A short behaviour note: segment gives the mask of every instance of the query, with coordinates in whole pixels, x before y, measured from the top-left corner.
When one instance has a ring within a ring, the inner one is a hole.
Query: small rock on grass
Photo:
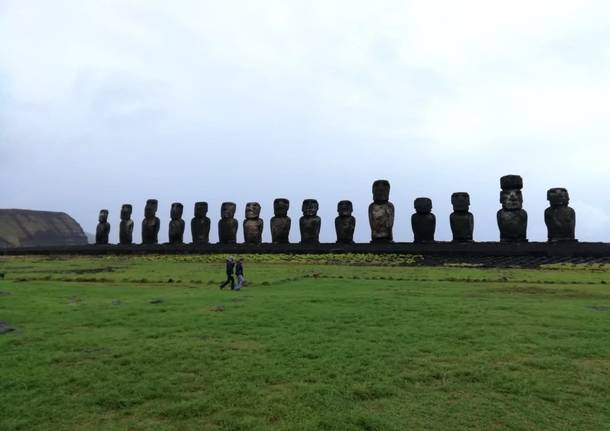
[[[210,308],[210,311],[217,312],[224,312],[225,310],[225,306],[221,304],[219,305],[215,305]]]
[[[7,324],[6,322],[0,321],[0,334],[11,332],[16,330],[17,329]]]

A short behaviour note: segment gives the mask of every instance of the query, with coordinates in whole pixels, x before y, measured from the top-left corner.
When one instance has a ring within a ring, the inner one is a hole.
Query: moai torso
[[[384,180],[378,180],[373,183],[372,189],[374,202],[370,204],[368,210],[371,233],[371,242],[392,242],[393,240],[394,206],[389,200],[390,185],[388,181]]]
[[[147,201],[145,208],[145,217],[142,223],[142,244],[158,244],[158,234],[160,227],[160,221],[158,217],[156,217],[156,212],[158,208],[158,200],[151,199]]]
[[[335,219],[335,227],[337,238],[337,243],[349,244],[354,243],[353,238],[355,229],[356,219],[352,216],[353,210],[353,206],[351,201],[339,201],[337,209],[338,215]]]
[[[436,225],[436,220],[435,215],[431,213],[432,207],[432,201],[428,198],[417,198],[414,202],[414,206],[416,210],[416,213],[412,215],[411,220],[412,229],[414,234],[414,242],[419,243],[430,242],[434,242],[434,238]]]
[[[234,244],[236,241],[236,236],[238,228],[238,223],[234,217],[236,209],[236,204],[231,202],[224,202],[221,207],[221,218],[218,223],[218,227],[219,243],[226,244]]]
[[[132,205],[128,204],[124,204],[121,209],[121,217],[119,237],[119,243],[122,245],[128,245],[132,244],[133,240],[133,231],[134,225],[133,220],[131,220],[132,209]]]
[[[243,223],[244,237],[245,243],[254,244],[260,244],[262,241],[263,221],[260,217],[261,205],[256,202],[251,202],[246,204],[245,215],[246,218]]]
[[[194,244],[209,244],[210,220],[207,216],[208,208],[207,202],[196,202],[194,208],[194,216],[191,221],[191,227],[192,239]]]
[[[303,215],[299,221],[301,237],[301,243],[306,244],[315,244],[319,243],[319,236],[321,224],[321,220],[319,216],[317,216],[318,206],[318,202],[313,199],[307,199],[303,201],[302,209]]]
[[[170,214],[171,220],[169,224],[169,231],[168,235],[170,244],[183,244],[183,239],[185,227],[185,223],[182,218],[183,212],[183,205],[180,203],[173,203],[172,205]]]
[[[453,236],[453,242],[473,242],[474,216],[468,211],[470,203],[470,199],[468,193],[460,193],[454,193],[452,196],[452,202],[454,211],[450,216],[450,224]]]
[[[96,243],[101,245],[108,244],[109,241],[110,225],[107,221],[108,215],[108,210],[101,210],[99,214],[98,222],[99,222],[96,228]]]
[[[287,215],[289,207],[289,203],[288,199],[279,198],[274,200],[274,217],[272,217],[270,223],[271,227],[272,243],[282,243],[284,244],[289,243],[289,233],[291,226],[291,220]]]
[[[554,188],[547,191],[547,198],[550,203],[550,207],[545,210],[545,222],[548,232],[548,241],[552,242],[569,241],[576,241],[575,236],[575,226],[576,220],[575,211],[568,206],[569,202],[569,195],[567,190],[563,188]]]
[[[523,186],[523,182],[521,177],[516,175],[508,175],[501,178],[501,184],[500,201],[503,207],[497,213],[497,221],[500,232],[500,240],[503,242],[522,242],[527,241],[527,223],[528,219],[527,212],[522,209],[523,198],[521,190]]]

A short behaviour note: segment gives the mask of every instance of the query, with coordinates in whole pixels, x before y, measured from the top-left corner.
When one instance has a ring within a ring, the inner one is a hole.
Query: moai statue
[[[170,214],[171,220],[169,224],[169,233],[168,235],[170,244],[183,244],[183,239],[185,227],[185,223],[182,218],[183,212],[183,205],[180,203],[172,203]]]
[[[128,204],[123,204],[121,210],[120,216],[121,220],[120,224],[119,241],[120,245],[131,245],[133,241],[133,232],[134,224],[131,218],[132,210],[132,205]]]
[[[244,239],[244,243],[255,244],[260,244],[262,241],[262,234],[264,222],[260,217],[261,205],[257,202],[250,202],[246,204],[245,213],[246,218],[243,223]]]
[[[156,212],[158,208],[158,201],[155,199],[150,199],[146,201],[145,212],[145,217],[142,223],[142,244],[158,244],[158,234],[160,227],[160,221],[158,217],[156,217]]]
[[[500,238],[501,242],[527,242],[527,227],[528,217],[527,213],[523,208],[523,199],[521,190],[523,187],[523,181],[521,176],[515,175],[507,175],[500,178],[501,191],[500,194],[500,201],[502,208],[497,213],[497,221],[500,232]]]
[[[236,209],[236,204],[232,202],[224,202],[221,206],[221,218],[218,223],[218,229],[219,243],[226,244],[234,244],[236,241],[236,236],[238,228],[238,221],[234,217]]]
[[[274,217],[272,217],[270,222],[271,228],[272,242],[278,244],[285,244],[289,243],[289,233],[291,226],[291,219],[287,215],[289,208],[289,200],[284,198],[279,198],[274,200]]]
[[[337,238],[337,243],[350,244],[354,243],[353,238],[355,228],[356,220],[352,215],[353,211],[353,206],[351,201],[347,200],[343,200],[338,203],[337,207],[338,215],[335,219],[335,226]]]
[[[553,188],[548,190],[547,195],[547,199],[551,206],[545,210],[545,222],[548,232],[548,242],[576,241],[575,236],[575,229],[576,217],[575,212],[572,208],[568,206],[569,202],[569,196],[568,191],[564,188]]]
[[[414,207],[416,211],[411,218],[411,223],[414,236],[414,242],[419,243],[434,242],[434,238],[436,225],[436,218],[434,214],[432,214],[432,200],[425,197],[421,197],[414,200]]]
[[[316,215],[319,208],[318,201],[314,199],[304,199],[302,206],[303,215],[300,219],[300,223],[301,243],[306,244],[319,244],[319,236],[321,224],[321,220],[319,216]]]
[[[389,202],[390,184],[388,180],[378,180],[373,183],[372,189],[374,202],[369,205],[369,219],[371,230],[371,242],[393,242],[393,235],[392,231],[394,222],[394,214],[395,212],[393,204]]]
[[[194,216],[191,221],[191,227],[192,239],[194,244],[209,244],[210,223],[211,224],[210,220],[207,216],[208,208],[208,202],[196,202],[194,206]]]
[[[469,212],[470,200],[469,194],[464,192],[458,192],[452,194],[451,200],[454,212],[450,216],[450,224],[453,235],[453,242],[473,242],[474,216]]]
[[[109,235],[111,227],[107,220],[109,212],[105,209],[101,209],[99,213],[99,219],[98,217],[99,222],[96,229],[96,241],[95,243],[99,245],[108,244],[109,240]]]

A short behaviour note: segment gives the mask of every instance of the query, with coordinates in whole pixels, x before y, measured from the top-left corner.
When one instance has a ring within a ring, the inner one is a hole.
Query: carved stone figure
[[[458,192],[452,194],[451,200],[454,212],[450,216],[450,224],[453,235],[453,242],[473,242],[474,216],[469,212],[470,200],[469,194],[464,192]]]
[[[319,236],[321,224],[321,220],[317,213],[319,206],[317,200],[313,199],[307,199],[303,201],[302,208],[303,215],[300,219],[300,223],[301,243],[306,244],[315,244],[319,243]]]
[[[183,205],[180,203],[172,203],[170,214],[171,220],[169,224],[169,244],[183,244],[183,239],[185,227],[185,223],[182,218],[183,212]]]
[[[353,238],[355,228],[356,220],[352,215],[353,211],[353,206],[351,201],[347,200],[343,200],[338,203],[337,207],[338,215],[335,219],[335,226],[337,238],[337,243],[349,244],[354,243]]]
[[[411,220],[412,228],[414,235],[414,242],[417,243],[434,242],[434,237],[436,225],[436,218],[434,214],[432,214],[432,202],[430,198],[421,197],[414,200],[414,206],[416,213],[412,215]]]
[[[521,177],[517,175],[507,175],[500,178],[501,185],[500,200],[502,207],[497,213],[497,221],[500,232],[500,238],[501,242],[523,242],[527,241],[527,226],[528,216],[526,211],[522,209],[523,199],[521,190],[523,187],[523,181]]]
[[[96,229],[96,244],[108,244],[109,240],[109,235],[111,227],[107,220],[108,218],[108,210],[102,209],[99,213],[99,219],[98,217],[99,222]]]
[[[245,213],[246,218],[243,223],[244,239],[245,243],[254,244],[260,244],[262,241],[262,234],[264,223],[260,217],[261,205],[257,202],[250,202],[246,204]]]
[[[150,199],[146,201],[145,212],[145,217],[142,223],[142,244],[158,244],[158,234],[160,227],[160,221],[158,217],[156,217],[156,212],[158,208],[158,201],[155,199]]]
[[[195,244],[209,244],[209,239],[210,227],[211,223],[209,218],[207,217],[208,207],[208,202],[196,202],[194,206],[194,216],[191,221],[191,230],[193,242]]]
[[[236,236],[238,228],[238,221],[234,217],[236,209],[236,204],[232,202],[224,202],[221,206],[221,218],[218,223],[218,229],[219,243],[226,244],[234,244],[236,241]]]
[[[390,184],[387,180],[378,180],[373,183],[372,189],[374,202],[369,205],[368,213],[371,230],[371,242],[393,242],[393,235],[392,231],[394,222],[394,208],[393,203],[389,202]]]
[[[569,196],[568,191],[564,188],[553,188],[548,190],[547,195],[547,199],[550,203],[550,207],[545,210],[545,222],[548,232],[548,242],[572,241],[576,241],[575,236],[575,229],[576,217],[575,212],[572,208],[568,206],[569,202]]]
[[[128,204],[123,204],[121,210],[120,218],[121,218],[120,226],[119,239],[119,243],[122,245],[128,245],[132,244],[133,240],[133,233],[134,223],[131,218],[132,210],[132,205]]]
[[[285,244],[289,243],[289,233],[291,226],[291,219],[287,215],[289,208],[289,200],[284,198],[279,198],[274,200],[274,217],[271,218],[271,228],[272,242],[275,243]]]

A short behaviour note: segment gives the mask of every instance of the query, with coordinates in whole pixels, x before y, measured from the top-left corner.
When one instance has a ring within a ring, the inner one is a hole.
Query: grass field
[[[18,330],[0,335],[0,430],[493,430],[610,430],[610,283],[610,267],[595,265],[575,267],[557,266],[536,270],[465,267],[409,267],[412,256],[244,256],[248,285],[240,292],[220,291],[224,256],[164,256],[77,258],[0,258],[0,318]]]

